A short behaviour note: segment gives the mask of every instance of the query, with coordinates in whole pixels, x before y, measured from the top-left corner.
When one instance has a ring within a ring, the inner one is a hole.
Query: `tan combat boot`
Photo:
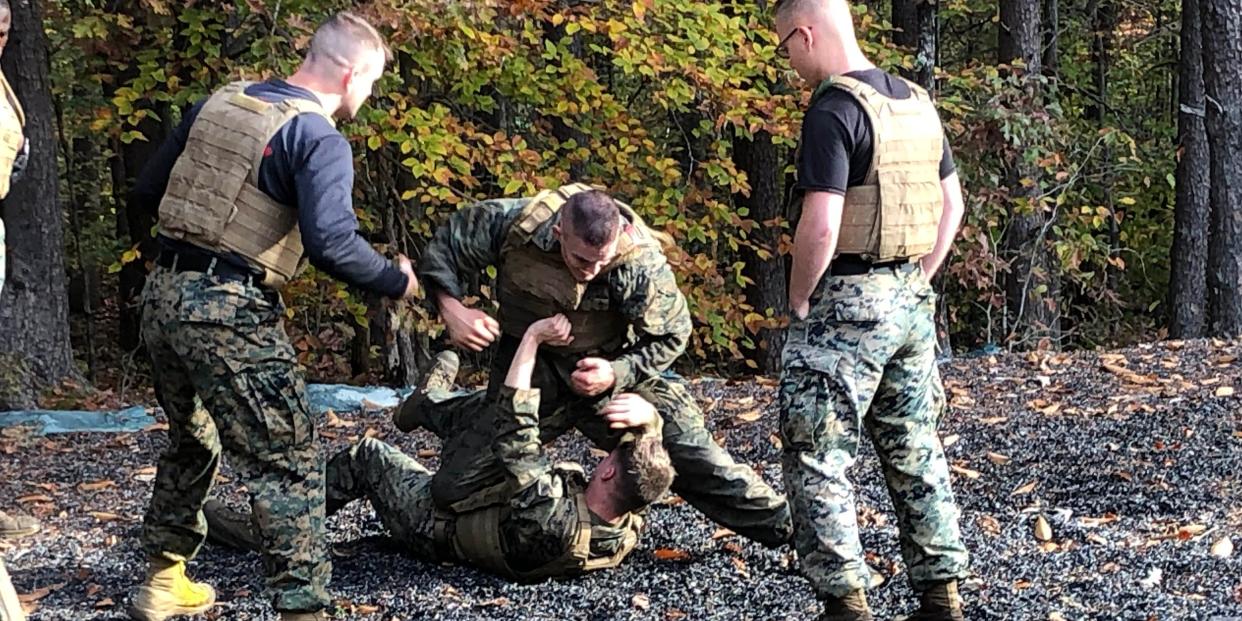
[[[958,584],[956,580],[951,580],[934,584],[920,595],[921,602],[919,608],[914,615],[910,617],[910,621],[965,621],[961,598],[958,591]]]
[[[871,613],[863,590],[856,590],[841,598],[829,597],[823,599],[824,612],[819,621],[873,621],[874,618]]]
[[[393,415],[393,422],[398,429],[408,433],[422,426],[422,420],[419,414],[420,405],[428,392],[434,390],[451,391],[459,369],[459,359],[456,353],[448,350],[438,353],[429,367],[423,374],[422,380],[414,393],[404,400]]]
[[[312,612],[314,613],[298,612],[280,612],[280,621],[327,621],[331,618],[323,611]]]
[[[28,515],[15,515],[0,511],[0,538],[13,539],[29,536],[38,532],[42,528],[38,520]]]
[[[214,605],[216,597],[214,589],[207,584],[193,582],[186,575],[185,561],[172,561],[162,557],[152,557],[150,563],[147,578],[134,595],[128,611],[130,617],[138,621],[163,621],[171,617],[181,615],[193,615],[205,612]]]
[[[237,549],[257,552],[261,550],[261,539],[250,513],[243,513],[230,509],[216,499],[210,499],[204,504],[203,511],[208,527],[207,540],[215,544]]]

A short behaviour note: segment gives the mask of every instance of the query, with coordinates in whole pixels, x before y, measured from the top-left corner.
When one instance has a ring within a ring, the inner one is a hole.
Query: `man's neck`
[[[857,48],[834,52],[831,56],[834,60],[825,65],[826,73],[817,83],[828,78],[854,72],[873,69],[877,67]]]
[[[322,107],[331,114],[341,106],[341,96],[329,93],[325,88],[320,78],[304,69],[299,69],[298,71],[284,80],[288,84],[309,91],[319,102]]]

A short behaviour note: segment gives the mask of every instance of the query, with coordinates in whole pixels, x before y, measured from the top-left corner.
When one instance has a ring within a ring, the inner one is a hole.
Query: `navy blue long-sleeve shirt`
[[[288,121],[270,141],[260,166],[258,188],[277,202],[296,209],[305,253],[312,264],[332,276],[355,286],[394,298],[402,297],[409,279],[358,234],[358,222],[351,205],[354,176],[352,151],[346,139],[322,116],[303,113]],[[130,202],[139,208],[155,211],[163,197],[175,162],[184,150],[191,128],[204,102],[198,102],[187,114],[144,169],[130,195]],[[270,102],[296,98],[319,102],[311,92],[281,80],[272,80],[247,87],[246,94]],[[161,236],[161,246],[175,250],[186,243]],[[233,262],[245,260],[232,256]]]

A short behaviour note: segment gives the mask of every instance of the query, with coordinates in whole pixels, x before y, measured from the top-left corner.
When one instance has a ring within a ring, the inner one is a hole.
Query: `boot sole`
[[[15,539],[27,537],[37,533],[42,529],[38,526],[34,526],[26,529],[16,530],[6,530],[0,531],[0,539]]]
[[[161,607],[157,610],[151,610],[140,607],[136,601],[142,598],[147,587],[141,587],[135,597],[135,603],[131,603],[127,610],[129,617],[136,621],[163,621],[175,616],[185,616],[201,614],[209,610],[215,605],[216,601],[214,596],[201,606],[191,607],[172,605]]]

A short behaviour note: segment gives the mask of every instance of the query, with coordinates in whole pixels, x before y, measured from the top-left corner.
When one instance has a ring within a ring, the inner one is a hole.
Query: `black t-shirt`
[[[831,87],[810,107],[804,118],[801,135],[802,158],[797,169],[797,189],[803,191],[823,191],[844,195],[847,188],[863,184],[872,162],[874,146],[874,135],[870,120],[862,105],[850,93]],[[844,74],[870,85],[883,95],[896,99],[904,99],[912,96],[909,86],[899,78],[878,68]],[[939,172],[940,178],[945,179],[956,171],[950,147],[946,137]]]

